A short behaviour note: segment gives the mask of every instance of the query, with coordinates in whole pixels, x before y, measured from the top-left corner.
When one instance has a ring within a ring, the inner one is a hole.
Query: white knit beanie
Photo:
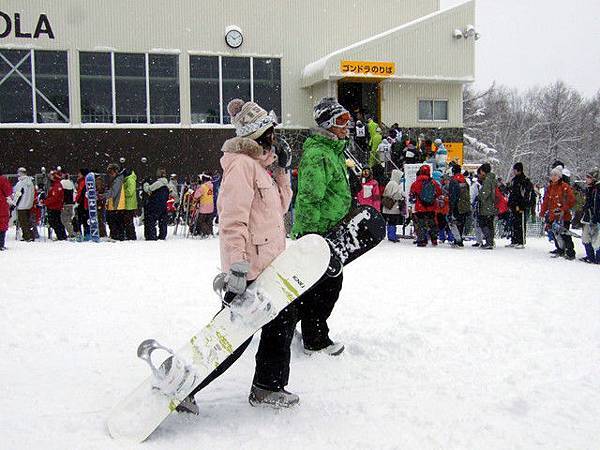
[[[236,135],[239,137],[245,137],[251,139],[255,139],[259,137],[269,128],[276,125],[274,117],[254,102],[245,102],[240,99],[235,99],[230,101],[227,107],[228,112],[231,117],[231,123],[236,127]]]

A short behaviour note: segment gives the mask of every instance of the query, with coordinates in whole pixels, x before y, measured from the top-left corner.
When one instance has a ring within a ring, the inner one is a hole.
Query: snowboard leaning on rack
[[[151,339],[141,342],[137,355],[151,365],[151,375],[132,393],[114,408],[108,420],[108,431],[113,438],[133,442],[143,442],[205,378],[253,334],[274,318],[288,305],[317,283],[323,276],[337,276],[342,267],[376,246],[385,237],[385,223],[383,218],[375,209],[363,206],[355,210],[324,238],[320,236],[311,234],[301,237],[273,261],[258,277],[251,287],[243,295],[248,297],[240,304],[247,309],[226,308],[220,311],[210,323],[193,336],[182,348],[175,352]],[[165,361],[158,368],[151,359],[154,352],[163,354]]]
[[[85,176],[86,193],[88,201],[89,221],[90,236],[92,241],[99,242],[100,238],[99,233],[99,228],[97,204],[97,198],[95,176],[95,172],[90,172]]]

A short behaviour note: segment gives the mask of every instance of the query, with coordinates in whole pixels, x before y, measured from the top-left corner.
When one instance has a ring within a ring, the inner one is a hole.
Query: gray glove
[[[246,281],[246,277],[249,271],[250,267],[250,263],[247,261],[241,261],[232,264],[228,273],[225,279],[227,293],[228,291],[237,295],[242,294],[246,289],[247,284]]]

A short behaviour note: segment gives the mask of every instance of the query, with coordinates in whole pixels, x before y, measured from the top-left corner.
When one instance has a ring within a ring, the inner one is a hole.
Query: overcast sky
[[[477,55],[476,88],[488,87],[495,79],[499,84],[525,89],[537,85],[544,85],[560,79],[589,97],[600,91],[600,0],[476,0],[477,18],[476,28],[483,36],[477,43]],[[441,7],[445,8],[459,4],[465,0],[441,0]]]

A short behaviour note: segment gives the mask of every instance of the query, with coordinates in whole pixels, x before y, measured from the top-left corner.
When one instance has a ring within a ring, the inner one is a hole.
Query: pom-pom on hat
[[[228,103],[227,110],[231,118],[231,123],[236,127],[236,135],[239,137],[245,137],[251,139],[255,139],[261,136],[267,129],[276,125],[275,118],[257,104],[253,102],[245,102],[240,99],[234,99]]]

